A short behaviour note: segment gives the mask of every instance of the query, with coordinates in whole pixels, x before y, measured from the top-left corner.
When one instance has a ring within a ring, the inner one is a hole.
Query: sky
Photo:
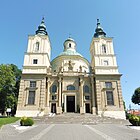
[[[119,67],[119,72],[123,74],[121,79],[123,96],[127,109],[131,103],[131,108],[140,108],[140,106],[133,105],[131,101],[131,97],[135,89],[140,86],[140,54],[139,56],[140,48],[140,43],[139,45],[140,37],[140,0],[25,0],[21,1],[17,0],[0,0],[0,64],[9,64],[13,63],[22,69],[23,62],[24,58],[24,53],[26,52],[28,40],[28,35],[34,35],[37,28],[40,23],[43,16],[45,17],[45,22],[51,43],[52,47],[52,51],[51,60],[61,53],[63,50],[63,45],[64,41],[68,38],[70,33],[72,39],[73,37],[77,44],[77,51],[90,61],[90,54],[89,50],[91,41],[95,31],[97,18],[99,18],[102,26],[108,37],[113,37],[115,53],[117,58],[117,62]]]

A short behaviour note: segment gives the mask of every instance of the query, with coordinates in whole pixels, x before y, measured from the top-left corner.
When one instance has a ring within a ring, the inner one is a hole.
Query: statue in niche
[[[63,72],[62,71],[62,67],[63,69],[62,65],[60,68],[59,66],[59,73]]]
[[[68,63],[68,70],[73,70],[73,65],[72,67],[71,59]]]
[[[82,66],[80,64],[79,68],[79,72],[82,72]]]
[[[50,66],[47,68],[47,73],[51,73],[52,70]]]

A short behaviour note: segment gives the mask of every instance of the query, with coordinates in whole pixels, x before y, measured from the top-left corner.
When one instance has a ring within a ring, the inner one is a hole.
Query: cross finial
[[[44,17],[43,15],[41,23],[44,23]]]
[[[69,38],[71,38],[71,33],[69,33]]]

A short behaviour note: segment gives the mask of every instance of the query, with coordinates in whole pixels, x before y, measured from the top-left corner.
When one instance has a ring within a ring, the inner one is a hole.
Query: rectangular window
[[[33,59],[33,64],[37,64],[38,62],[38,60],[37,59]]]
[[[108,60],[104,60],[104,66],[108,66],[109,65]]]
[[[114,105],[113,92],[114,91],[106,91],[107,101],[107,105]]]
[[[108,88],[112,88],[112,83],[110,82],[105,82],[105,87]]]
[[[30,105],[34,105],[35,101],[35,91],[29,91],[28,100],[28,104]]]
[[[90,100],[90,96],[85,96],[85,100]]]
[[[30,86],[31,88],[35,88],[36,86],[36,81],[30,81]]]
[[[52,95],[52,100],[56,100],[57,99],[56,95]]]

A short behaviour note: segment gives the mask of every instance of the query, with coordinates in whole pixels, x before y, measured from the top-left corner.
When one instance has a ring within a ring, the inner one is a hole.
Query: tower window
[[[106,54],[107,50],[106,52],[106,45],[104,43],[102,46],[102,53],[105,54]]]
[[[36,42],[35,51],[39,51],[39,42]]]
[[[107,101],[107,105],[114,105],[113,92],[114,91],[106,91]]]
[[[37,59],[33,59],[33,64],[37,64],[38,62],[38,60]]]
[[[35,91],[29,91],[28,100],[28,104],[30,105],[34,105],[35,99]]]
[[[104,66],[105,66],[109,65],[108,60],[104,60]]]
[[[69,48],[71,48],[71,43],[69,43]]]

